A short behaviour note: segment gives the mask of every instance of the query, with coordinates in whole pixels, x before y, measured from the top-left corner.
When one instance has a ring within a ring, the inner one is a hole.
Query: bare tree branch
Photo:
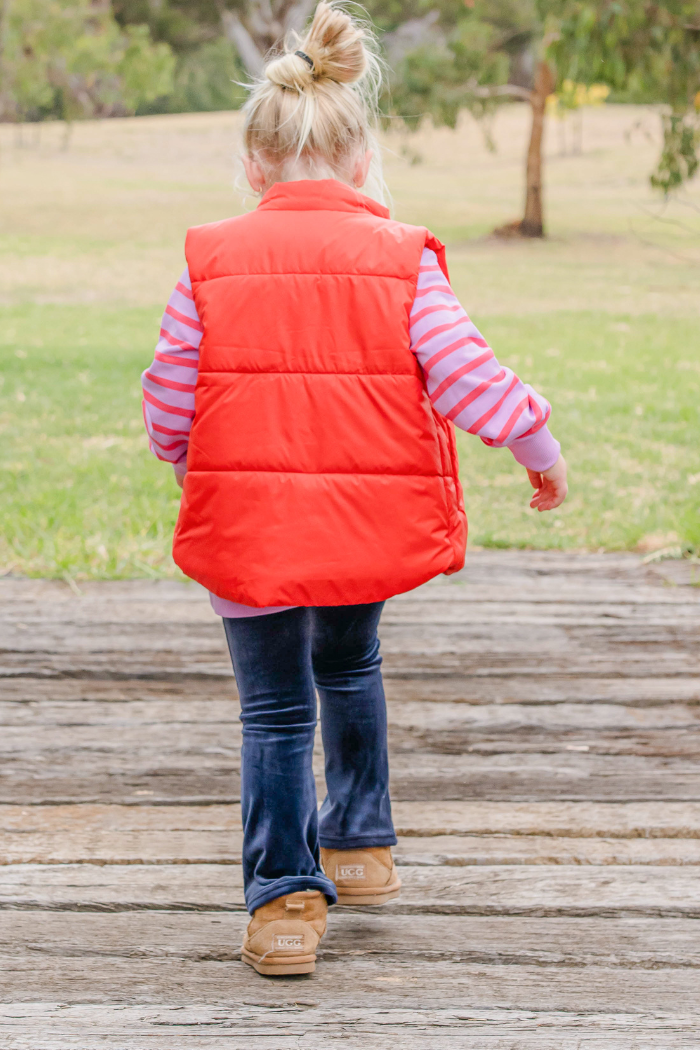
[[[247,29],[243,24],[236,13],[223,8],[221,12],[221,20],[226,36],[235,47],[244,66],[249,75],[256,77],[262,75],[264,67],[264,57]]]
[[[0,119],[9,119],[13,109],[9,95],[7,80],[7,66],[6,43],[10,4],[11,0],[0,0]]]
[[[227,8],[224,0],[216,0],[225,35],[235,48],[248,73],[252,76],[258,77],[263,73],[265,56],[274,48],[279,47],[287,33],[291,30],[301,33],[316,0],[250,0],[243,14]]]

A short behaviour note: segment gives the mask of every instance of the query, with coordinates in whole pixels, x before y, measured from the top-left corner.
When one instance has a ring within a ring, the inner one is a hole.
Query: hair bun
[[[265,75],[273,84],[301,92],[322,80],[329,80],[338,83],[352,83],[360,80],[367,69],[367,55],[364,41],[365,35],[362,29],[343,11],[322,0],[317,7],[310,27],[303,39],[297,41],[280,57],[272,60],[265,68]]]

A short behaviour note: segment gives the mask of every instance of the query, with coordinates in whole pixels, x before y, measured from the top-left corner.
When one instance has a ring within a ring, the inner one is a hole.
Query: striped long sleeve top
[[[546,426],[551,411],[548,402],[497,360],[493,352],[461,306],[439,266],[435,253],[427,248],[423,250],[414,302],[410,314],[410,346],[423,371],[428,395],[435,409],[464,431],[478,436],[490,447],[508,447],[520,464],[533,471],[545,471],[556,462],[561,448]],[[184,272],[170,298],[164,314],[153,363],[142,375],[144,417],[152,452],[160,459],[171,463],[178,474],[185,474],[189,434],[195,412],[195,394],[202,327],[194,302],[188,270]],[[213,608],[222,616],[258,615],[276,611],[239,605],[212,595]]]

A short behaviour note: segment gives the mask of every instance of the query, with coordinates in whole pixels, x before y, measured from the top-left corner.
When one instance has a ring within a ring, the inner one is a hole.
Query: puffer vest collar
[[[275,183],[262,197],[257,210],[299,211],[314,210],[369,212],[379,217],[388,219],[391,215],[386,207],[352,187],[335,179],[305,180]]]

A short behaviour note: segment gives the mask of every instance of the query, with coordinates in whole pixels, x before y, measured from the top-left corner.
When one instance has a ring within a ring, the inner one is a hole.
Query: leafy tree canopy
[[[694,0],[538,0],[539,12],[547,31],[553,34],[548,50],[557,67],[573,80],[588,84],[602,82],[619,91],[665,103],[669,109],[662,115],[664,141],[661,156],[651,184],[667,192],[695,174],[698,168],[697,150],[700,143],[698,112],[700,108],[700,2]]]
[[[94,3],[89,0],[2,0],[2,51],[0,55],[0,110],[5,119],[37,119],[51,114],[69,120],[82,117],[133,113],[142,101],[152,99],[171,90],[174,58],[168,44],[151,42],[147,25],[120,27],[114,19],[108,3]]]
[[[469,108],[477,117],[491,114],[498,103],[513,97],[528,97],[524,88],[534,87],[534,68],[543,59],[550,65],[559,92],[565,83],[604,84],[620,95],[663,104],[663,150],[651,182],[667,192],[694,175],[698,168],[700,89],[700,0],[476,0],[466,4],[448,0],[438,0],[439,18],[428,28],[425,41],[399,57],[392,87],[391,111],[414,124],[426,113],[437,123],[454,126],[460,109]],[[395,15],[396,0],[375,0],[381,20]]]

